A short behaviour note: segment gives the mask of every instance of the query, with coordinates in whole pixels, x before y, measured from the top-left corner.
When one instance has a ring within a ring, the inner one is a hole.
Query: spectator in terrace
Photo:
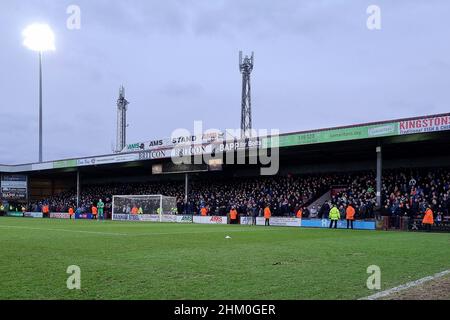
[[[303,216],[303,208],[299,207],[301,208],[298,208],[296,215],[297,218],[302,218]]]
[[[309,218],[310,216],[310,211],[307,207],[303,207],[303,217],[305,218]]]
[[[322,219],[327,219],[328,217],[328,213],[330,209],[330,207],[327,201],[321,206],[321,207],[319,211],[319,218]]]
[[[318,213],[316,207],[317,206],[312,206],[311,208],[309,217],[314,218],[316,218]]]
[[[339,208],[339,212],[341,217],[344,216],[345,216],[345,209],[343,205],[340,205]]]
[[[436,221],[435,222],[437,226],[440,226],[442,222],[442,213],[439,212],[436,217]]]

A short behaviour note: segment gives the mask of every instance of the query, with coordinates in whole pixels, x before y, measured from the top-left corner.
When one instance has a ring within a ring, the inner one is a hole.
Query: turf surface
[[[450,268],[450,234],[367,231],[358,231],[275,227],[124,222],[11,218],[1,217],[0,222],[0,299],[355,299],[376,293],[366,288],[367,275],[366,270],[369,265],[378,265],[381,269],[382,290],[433,274]],[[69,265],[78,265],[81,269],[81,290],[70,290],[65,286],[68,275],[65,271]],[[232,239],[225,239],[228,234]]]

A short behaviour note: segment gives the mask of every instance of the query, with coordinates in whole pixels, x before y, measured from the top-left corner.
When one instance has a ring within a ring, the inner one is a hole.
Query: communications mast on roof
[[[125,148],[126,144],[126,130],[127,126],[126,115],[127,107],[129,103],[125,98],[125,90],[122,85],[119,90],[119,97],[117,101],[117,122],[116,145],[116,153],[121,152]]]
[[[254,54],[252,51],[251,57],[245,56],[244,60],[242,56],[242,50],[239,53],[239,68],[242,75],[242,89],[241,112],[241,138],[247,138],[251,137],[252,122],[251,107],[251,89],[250,76],[253,69],[254,59]]]

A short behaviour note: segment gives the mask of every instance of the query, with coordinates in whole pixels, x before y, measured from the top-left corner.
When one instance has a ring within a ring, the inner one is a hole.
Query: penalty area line
[[[448,269],[430,276],[427,276],[417,280],[409,282],[405,284],[386,290],[377,293],[357,300],[374,300],[391,295],[392,294],[400,292],[404,290],[412,288],[427,282],[430,281],[440,278],[448,274],[450,274],[450,269]]]
[[[174,235],[195,234],[216,233],[222,233],[227,234],[225,233],[244,232],[251,232],[262,231],[262,228],[261,230],[251,229],[232,229],[230,230],[220,230],[200,231],[195,231],[175,232],[157,232],[141,233],[131,234],[134,236],[141,236],[162,235]],[[267,229],[264,231],[268,231],[272,230],[277,231],[279,230],[271,229]]]
[[[248,232],[261,231],[256,229],[251,230],[245,229],[224,230],[202,231],[197,231],[175,232],[159,232],[137,233],[128,234],[126,233],[117,233],[109,232],[93,231],[79,230],[75,230],[56,228],[48,228],[28,227],[24,226],[4,225],[0,225],[0,228],[11,229],[39,230],[46,231],[53,231],[66,232],[77,233],[92,234],[114,236],[148,236],[171,235],[199,234],[212,233],[223,233]],[[268,229],[264,230],[266,231],[270,230],[275,231],[275,229]]]
[[[129,234],[121,233],[103,232],[80,230],[61,229],[59,228],[39,228],[35,227],[15,226],[10,225],[4,226],[6,225],[0,225],[0,228],[20,229],[33,230],[54,231],[64,232],[81,233],[98,234],[103,235],[122,236],[126,236]]]

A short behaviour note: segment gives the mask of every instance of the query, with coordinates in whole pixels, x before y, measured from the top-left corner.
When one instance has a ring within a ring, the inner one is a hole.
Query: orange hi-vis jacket
[[[138,214],[138,208],[134,206],[131,210],[131,214]]]
[[[433,211],[429,208],[428,208],[425,213],[425,215],[423,219],[422,224],[434,224],[434,222]]]
[[[296,214],[297,219],[298,218],[302,218],[303,211],[301,210],[303,209],[299,209]]]
[[[42,209],[42,212],[45,213],[49,213],[49,209],[48,205],[44,205]]]
[[[200,213],[201,211],[201,216],[206,216],[208,211],[206,207],[202,207],[204,208],[201,208]]]
[[[233,210],[230,210],[230,218],[231,220],[235,220],[237,217],[237,211],[235,209],[231,209]]]
[[[97,215],[98,211],[97,207],[93,206],[92,205],[91,211],[92,209],[92,214],[95,215]]]
[[[74,214],[74,210],[71,206],[68,211],[69,215],[73,215]]]
[[[269,219],[271,216],[271,212],[269,207],[266,207],[264,210],[264,217],[265,219]]]
[[[352,206],[348,206],[346,210],[346,219],[349,220],[354,220],[355,210]]]

